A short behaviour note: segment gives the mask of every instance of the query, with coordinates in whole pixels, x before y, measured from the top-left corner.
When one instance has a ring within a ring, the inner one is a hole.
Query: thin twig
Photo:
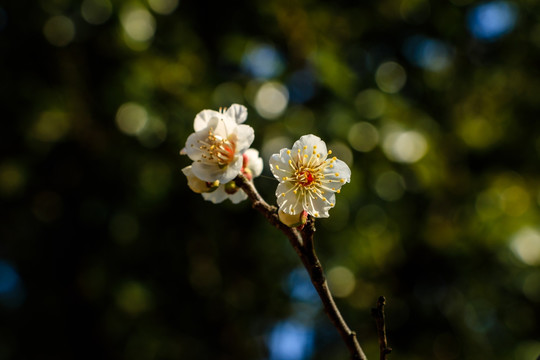
[[[277,208],[266,203],[257,191],[253,184],[242,175],[237,175],[236,182],[248,196],[252,202],[252,206],[266,217],[270,223],[283,232],[289,239],[291,244],[300,258],[310,277],[311,281],[323,303],[324,309],[327,315],[340,334],[349,350],[352,360],[367,360],[367,359],[356,337],[356,333],[349,328],[342,316],[337,306],[329,289],[323,270],[322,266],[315,252],[313,239],[315,231],[314,220],[310,218],[304,227],[301,232],[295,228],[291,228],[281,222],[277,212]]]
[[[380,360],[387,360],[387,355],[391,353],[392,348],[388,347],[386,333],[385,317],[384,308],[386,301],[384,296],[380,296],[377,302],[377,308],[372,308],[372,315],[375,319],[377,327],[378,332]]]

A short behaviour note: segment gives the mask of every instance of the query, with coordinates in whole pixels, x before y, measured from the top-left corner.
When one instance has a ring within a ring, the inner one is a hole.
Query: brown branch
[[[386,333],[385,317],[384,308],[386,301],[384,296],[380,296],[377,302],[377,308],[372,308],[372,315],[375,319],[377,327],[378,332],[380,360],[387,360],[387,355],[391,353],[392,348],[388,347]]]
[[[291,228],[281,222],[277,212],[277,208],[266,203],[257,191],[253,184],[242,175],[239,175],[235,180],[237,185],[246,193],[252,202],[252,206],[266,217],[270,223],[283,232],[289,239],[291,244],[300,258],[310,277],[311,281],[317,292],[322,302],[327,315],[340,334],[343,340],[348,348],[353,360],[365,360],[367,359],[356,337],[356,333],[349,328],[342,316],[334,300],[327,283],[322,266],[316,254],[313,241],[315,230],[314,220],[310,218],[304,227],[301,232],[295,228]]]

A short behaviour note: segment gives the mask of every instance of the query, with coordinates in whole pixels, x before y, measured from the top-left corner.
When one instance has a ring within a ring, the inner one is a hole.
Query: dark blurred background
[[[338,304],[371,359],[378,358],[376,327],[369,314],[379,295],[386,295],[388,336],[394,359],[535,359],[540,353],[540,1],[405,0],[349,1],[298,0],[209,2],[181,0],[42,0],[29,2],[10,0],[0,3],[0,95],[2,100],[0,149],[0,359],[266,359],[270,360],[347,359],[348,351],[328,321],[288,240],[250,208],[250,203],[213,205],[190,191],[181,169],[191,162],[180,154],[198,111],[245,103],[266,168],[254,184],[271,204],[277,183],[267,169],[268,156],[306,134],[315,133],[352,168],[352,182],[343,188],[329,219],[317,221],[316,245]]]

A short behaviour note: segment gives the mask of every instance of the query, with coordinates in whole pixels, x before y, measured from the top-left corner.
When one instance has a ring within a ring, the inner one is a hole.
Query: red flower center
[[[302,171],[304,172],[301,172],[299,177],[299,181],[302,186],[309,186],[315,179],[315,178],[311,172],[307,171]]]

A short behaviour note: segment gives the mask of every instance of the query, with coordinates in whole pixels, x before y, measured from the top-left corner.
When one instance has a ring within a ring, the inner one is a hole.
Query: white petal
[[[287,161],[291,158],[287,153],[288,149],[281,149],[279,154],[274,154],[270,157],[269,162],[270,167],[271,171],[278,181],[283,182],[282,178],[291,175],[291,167]]]
[[[225,187],[224,185],[220,185],[215,191],[208,193],[203,193],[202,195],[205,200],[210,201],[215,204],[220,203],[227,199],[229,195],[225,192]]]
[[[263,167],[263,161],[261,157],[259,157],[259,152],[255,149],[249,148],[251,149],[246,150],[244,154],[247,158],[248,159],[247,164],[247,168],[251,170],[253,177],[257,177],[258,176],[262,173]]]
[[[212,110],[203,110],[196,115],[194,122],[194,129],[195,131],[199,131],[207,127],[208,123],[211,118],[215,117],[219,118],[220,117],[220,113],[216,111]]]
[[[223,114],[219,114],[219,117],[214,117],[209,120],[207,124],[207,128],[200,131],[208,135],[210,128],[214,134],[226,139],[228,138],[236,132],[237,124],[229,117]]]
[[[213,182],[217,180],[221,183],[226,183],[232,180],[240,173],[242,166],[243,160],[241,156],[237,156],[234,161],[227,166],[222,168],[217,165],[217,163],[194,162],[192,166],[192,170],[195,175],[202,180],[209,182]]]
[[[196,193],[200,193],[207,192],[209,189],[208,183],[198,178],[194,175],[192,170],[192,166],[188,166],[182,169],[182,170],[188,181],[188,187],[193,191]]]
[[[322,218],[330,217],[328,211],[332,208],[331,204],[335,204],[335,193],[326,193],[325,195],[329,194],[325,201],[323,198],[319,197],[315,194],[311,195],[307,202],[307,207],[305,210],[311,215],[315,217]]]
[[[327,148],[325,142],[315,135],[309,134],[310,135],[305,135],[295,142],[292,149],[293,153],[297,153],[300,149],[302,154],[306,154],[311,155],[313,151],[321,155],[321,160],[325,159],[327,155]]]
[[[202,159],[203,152],[201,150],[199,141],[203,141],[206,139],[207,135],[204,131],[194,133],[190,134],[186,142],[185,148],[185,152],[191,160],[196,161]]]
[[[252,143],[254,139],[254,130],[251,126],[245,125],[238,125],[236,128],[236,152],[242,153],[249,148]]]
[[[248,113],[246,107],[242,105],[237,104],[233,104],[227,109],[228,110],[224,113],[236,121],[237,125],[238,124],[244,123],[247,118]]]
[[[235,194],[231,195],[229,195],[229,199],[232,203],[236,204],[248,198],[247,194],[242,190],[240,188]]]
[[[338,159],[334,161],[328,159],[327,162],[333,161],[332,162],[333,167],[327,166],[324,170],[324,185],[328,188],[334,191],[342,187],[346,183],[350,182],[351,173],[350,169],[346,163]]]
[[[280,209],[284,212],[292,215],[299,214],[303,211],[302,200],[300,193],[295,194],[292,190],[294,186],[291,182],[283,182],[278,185],[276,191],[277,202]]]

